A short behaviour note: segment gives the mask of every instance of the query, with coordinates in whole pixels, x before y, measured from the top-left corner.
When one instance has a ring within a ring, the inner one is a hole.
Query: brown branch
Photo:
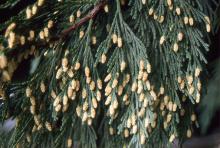
[[[98,13],[105,5],[107,2],[107,0],[101,0],[103,1],[99,1],[101,2],[97,4],[89,13],[78,22],[66,29],[62,31],[59,37],[59,38],[63,38],[68,35],[71,31],[73,31],[78,28],[91,19],[93,19]]]

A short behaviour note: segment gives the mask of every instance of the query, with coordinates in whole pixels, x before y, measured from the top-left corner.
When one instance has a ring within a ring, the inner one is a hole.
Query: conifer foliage
[[[202,85],[200,74],[206,62],[204,55],[208,50],[208,46],[206,42],[207,32],[211,32],[211,21],[205,13],[205,7],[201,1],[197,0],[62,0],[38,0],[34,3],[29,5],[15,16],[3,23],[0,29],[2,33],[0,37],[0,95],[3,101],[1,108],[1,120],[3,121],[10,117],[16,118],[16,126],[9,142],[9,147],[20,145],[26,147],[71,147],[75,144],[79,147],[142,147],[169,146],[177,138],[181,142],[186,138],[191,137],[194,125],[198,125],[195,110],[196,104],[200,102],[200,96]],[[23,80],[17,81],[13,79],[15,71],[25,59],[33,60],[34,65],[28,77]],[[9,1],[0,5],[13,5],[16,1]]]

